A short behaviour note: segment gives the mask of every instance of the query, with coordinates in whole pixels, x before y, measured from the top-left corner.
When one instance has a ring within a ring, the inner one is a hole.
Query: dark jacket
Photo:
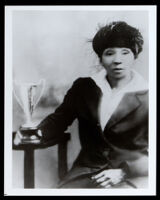
[[[79,134],[81,146],[81,150],[71,170],[65,178],[64,180],[67,181],[78,176],[98,171],[107,167],[110,168],[115,168],[117,167],[126,161],[136,159],[136,156],[147,154],[148,142],[148,90],[135,92],[126,93],[115,111],[112,115],[103,131],[102,130],[100,125],[98,109],[102,93],[100,88],[96,84],[92,78],[80,78],[76,80],[71,88],[67,93],[62,104],[57,108],[55,112],[44,119],[39,126],[43,134],[43,140],[47,140],[59,137],[66,130],[68,126],[72,124],[73,120],[77,118],[79,123]]]

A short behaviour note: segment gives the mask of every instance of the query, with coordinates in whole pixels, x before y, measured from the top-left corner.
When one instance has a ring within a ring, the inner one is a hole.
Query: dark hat
[[[106,48],[115,47],[123,47],[130,48],[134,54],[135,58],[137,58],[138,54],[142,51],[143,39],[143,38],[139,30],[127,24],[126,22],[119,21],[117,22],[113,22],[108,25],[101,27],[94,37],[92,41],[93,48],[96,53],[97,53],[99,57],[101,57],[103,52]]]

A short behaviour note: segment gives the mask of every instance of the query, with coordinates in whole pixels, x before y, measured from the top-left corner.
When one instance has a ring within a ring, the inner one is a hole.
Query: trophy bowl
[[[25,118],[25,122],[24,124],[20,126],[19,130],[22,136],[22,142],[25,143],[30,143],[33,139],[31,139],[36,137],[31,137],[33,136],[37,136],[36,138],[38,138],[37,132],[37,126],[39,123],[33,120],[32,116],[36,106],[38,103],[43,93],[45,85],[45,83],[44,79],[42,79],[37,83],[22,83],[15,81],[14,82],[13,92],[16,99],[19,104],[23,110],[24,112]]]

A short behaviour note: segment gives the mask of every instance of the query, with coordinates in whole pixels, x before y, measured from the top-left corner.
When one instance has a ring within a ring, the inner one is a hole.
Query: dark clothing
[[[64,183],[64,181],[59,184],[57,188],[61,188],[61,189],[65,188],[65,189],[69,188],[67,189],[72,188],[70,189],[77,188],[97,188],[97,184],[94,183],[92,179],[91,181],[91,175],[87,175],[88,174],[80,176],[79,176]],[[100,186],[99,188],[101,188]]]
[[[128,162],[126,161],[136,159],[137,154],[142,155],[147,154],[148,142],[148,90],[135,92],[130,92],[125,94],[114,113],[112,115],[103,131],[100,124],[99,115],[99,105],[102,93],[101,90],[91,78],[79,78],[74,83],[70,90],[67,93],[62,104],[57,108],[55,112],[42,121],[39,127],[42,131],[43,135],[43,140],[53,139],[59,137],[66,130],[68,126],[72,124],[73,120],[77,118],[79,123],[79,134],[81,146],[81,150],[72,168],[62,182],[62,184],[81,176],[95,173],[103,169],[112,168],[116,168],[123,163]]]

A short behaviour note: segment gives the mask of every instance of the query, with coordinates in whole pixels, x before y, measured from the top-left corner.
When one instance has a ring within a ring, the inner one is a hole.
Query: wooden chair
[[[24,188],[33,188],[35,187],[34,174],[34,150],[37,149],[41,149],[56,145],[58,145],[58,174],[60,179],[64,177],[67,172],[68,168],[67,167],[67,144],[70,139],[70,133],[64,133],[61,138],[58,139],[53,141],[51,139],[50,141],[46,143],[32,144],[24,144],[14,145],[13,143],[13,150],[23,150],[24,152]],[[15,134],[16,132],[13,132],[13,140],[15,136]]]

